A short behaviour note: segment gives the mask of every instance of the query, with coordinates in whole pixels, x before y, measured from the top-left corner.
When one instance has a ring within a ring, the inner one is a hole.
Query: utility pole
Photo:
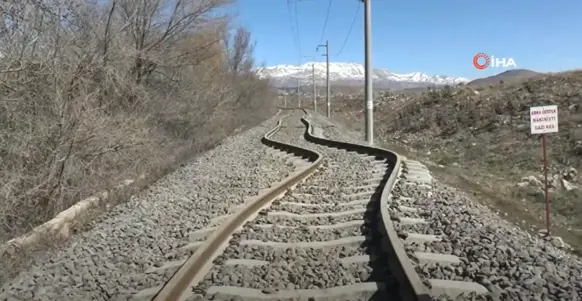
[[[315,62],[312,61],[311,65],[312,67],[312,75],[313,93],[313,99],[314,111],[317,112],[317,94],[315,78]],[[302,58],[306,58],[315,59],[313,56],[305,56]]]
[[[315,64],[312,64],[312,76],[313,92],[313,96],[314,110],[316,114],[317,112],[317,93],[315,75]]]
[[[365,36],[365,90],[366,112],[366,123],[365,121],[366,140],[369,145],[374,145],[373,128],[373,87],[372,66],[371,43],[371,0],[360,0],[364,2]]]
[[[317,52],[320,46],[321,47],[325,47],[326,49],[326,53],[322,55],[326,57],[326,86],[327,90],[326,92],[327,112],[327,117],[330,118],[330,111],[331,113],[330,104],[330,94],[329,73],[329,42],[327,39],[325,45],[318,45],[316,49]]]
[[[301,108],[301,104],[300,91],[300,81],[301,80],[297,79],[297,94],[298,108]]]
[[[284,96],[284,108],[287,108],[287,91],[285,91]]]

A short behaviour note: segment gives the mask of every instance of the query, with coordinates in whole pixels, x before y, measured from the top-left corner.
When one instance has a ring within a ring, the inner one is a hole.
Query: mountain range
[[[326,62],[309,62],[301,65],[280,65],[258,68],[256,71],[259,77],[263,78],[267,78],[276,86],[280,88],[296,88],[298,81],[302,86],[307,85],[312,85],[313,71],[315,72],[316,85],[324,85],[326,77]],[[373,69],[374,88],[396,90],[433,86],[451,85],[470,81],[460,77],[452,77],[441,75],[430,75],[419,72],[400,74],[393,73],[385,69]],[[329,73],[331,85],[352,86],[363,85],[365,70],[363,65],[354,63],[330,62]]]

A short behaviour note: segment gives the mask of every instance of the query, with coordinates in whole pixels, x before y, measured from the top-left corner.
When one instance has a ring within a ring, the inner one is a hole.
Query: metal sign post
[[[550,236],[550,206],[548,190],[548,171],[547,148],[547,143],[546,134],[558,132],[558,110],[557,105],[550,105],[546,106],[530,107],[530,118],[531,134],[542,134],[543,161],[545,201],[546,205],[546,221],[547,235]]]

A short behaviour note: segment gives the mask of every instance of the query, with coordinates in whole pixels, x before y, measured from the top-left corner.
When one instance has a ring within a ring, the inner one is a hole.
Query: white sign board
[[[558,110],[557,105],[549,105],[547,106],[530,107],[530,116],[531,134],[538,134],[551,133],[558,132]]]

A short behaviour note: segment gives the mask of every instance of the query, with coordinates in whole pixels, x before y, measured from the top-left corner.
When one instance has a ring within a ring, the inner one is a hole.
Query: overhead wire
[[[298,24],[297,19],[296,2],[295,5],[295,18],[293,17],[294,15],[291,8],[291,0],[287,0],[287,5],[290,21],[291,28],[293,36],[295,46],[298,53],[298,58],[299,64],[301,61],[301,48],[298,31],[299,33],[298,27],[296,28],[295,24]]]
[[[295,22],[295,26],[297,35],[297,39],[299,63],[301,64],[301,63],[303,59],[301,45],[300,32],[299,28],[298,15],[298,9],[297,2],[299,1],[294,1]]]
[[[329,0],[328,2],[327,11],[325,19],[324,24],[320,38],[320,44],[323,40],[323,38],[325,33],[329,18],[332,1],[333,0]]]
[[[361,6],[362,2],[357,2],[359,3],[357,9],[353,18],[347,34],[338,52],[334,55],[336,57],[340,55],[347,43],[351,34],[351,32],[357,19]]]

